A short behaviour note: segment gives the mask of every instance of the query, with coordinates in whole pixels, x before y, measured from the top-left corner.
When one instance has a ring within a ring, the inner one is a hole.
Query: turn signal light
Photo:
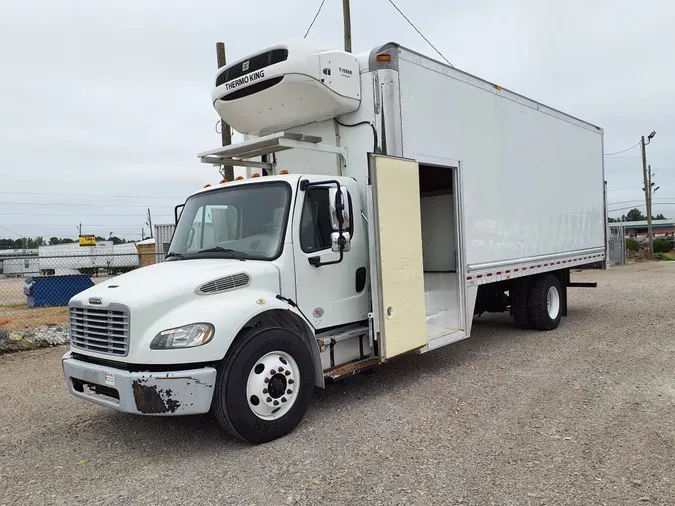
[[[211,184],[207,184],[203,186],[203,188],[207,188],[211,186]]]
[[[281,175],[285,175],[289,174],[288,170],[282,170],[278,173]]]
[[[379,62],[390,62],[391,60],[391,55],[387,54],[376,55],[376,61]]]
[[[242,176],[237,176],[235,179],[235,181],[242,180],[245,178]]]
[[[251,175],[251,179],[252,178],[260,177],[260,174],[258,173],[254,173]]]
[[[226,179],[222,179],[219,184],[221,184],[229,182],[230,181]]]

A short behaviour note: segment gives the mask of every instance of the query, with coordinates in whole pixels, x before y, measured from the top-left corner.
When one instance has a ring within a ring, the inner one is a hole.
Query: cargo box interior
[[[419,175],[425,295],[428,340],[461,330],[460,320],[459,283],[457,271],[457,240],[456,211],[453,183],[455,170],[451,167],[432,166],[419,164]]]

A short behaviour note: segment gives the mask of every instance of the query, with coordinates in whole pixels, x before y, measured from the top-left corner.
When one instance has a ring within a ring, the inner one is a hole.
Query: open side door
[[[423,265],[418,163],[413,160],[370,154],[369,159],[369,175],[368,198],[370,211],[369,234],[371,289],[373,305],[373,327],[375,338],[378,342],[381,361],[427,345],[427,337]]]

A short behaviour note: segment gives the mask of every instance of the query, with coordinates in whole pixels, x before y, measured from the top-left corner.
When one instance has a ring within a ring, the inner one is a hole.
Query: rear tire
[[[511,312],[517,327],[524,329],[532,329],[532,323],[528,302],[531,284],[527,278],[514,281],[510,291]]]
[[[550,274],[537,278],[534,282],[531,288],[528,303],[530,315],[533,327],[538,330],[552,330],[558,327],[562,314],[562,291],[560,283],[556,276]]]
[[[265,443],[281,437],[291,432],[303,418],[311,401],[314,387],[314,366],[311,354],[304,342],[298,335],[284,328],[267,328],[248,331],[236,341],[220,367],[217,378],[212,406],[214,414],[220,425],[234,436],[244,441],[256,444]]]

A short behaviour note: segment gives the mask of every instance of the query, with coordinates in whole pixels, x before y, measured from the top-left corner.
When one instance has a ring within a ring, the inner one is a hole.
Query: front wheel
[[[236,342],[220,368],[214,393],[213,408],[218,422],[234,436],[251,443],[265,443],[286,435],[294,429],[304,417],[312,397],[314,384],[314,368],[311,354],[304,342],[297,334],[282,328],[250,330]]]

